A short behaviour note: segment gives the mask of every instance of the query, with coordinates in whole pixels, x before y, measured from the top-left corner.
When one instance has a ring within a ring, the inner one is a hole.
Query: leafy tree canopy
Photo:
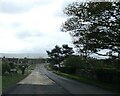
[[[60,64],[60,61],[61,63],[64,59],[65,58],[73,54],[71,53],[74,53],[73,48],[69,47],[69,46],[64,44],[63,46],[62,44],[62,47],[57,46],[59,45],[54,46],[56,47],[54,48],[50,51],[46,51],[48,55],[49,56],[52,63],[56,64]]]
[[[80,53],[87,56],[91,53],[96,53],[100,55],[102,54],[97,53],[102,49],[107,49],[111,50],[110,52],[105,54],[106,55],[117,58],[120,58],[120,20],[120,2],[86,2],[82,3],[77,2],[70,4],[64,9],[64,13],[70,16],[65,23],[62,24],[62,28],[61,30],[65,32],[70,32],[70,33],[73,38],[73,42],[77,48],[79,48]],[[113,53],[117,53],[119,55],[117,56],[113,55]]]

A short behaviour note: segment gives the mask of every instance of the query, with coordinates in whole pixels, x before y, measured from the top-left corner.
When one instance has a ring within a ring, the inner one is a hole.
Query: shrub
[[[76,69],[71,67],[60,67],[60,71],[64,73],[72,74],[76,72]]]
[[[112,83],[117,81],[117,77],[116,79],[118,73],[119,72],[114,69],[104,68],[106,69],[95,69],[96,75],[98,80],[101,81],[105,82]]]
[[[58,71],[58,68],[59,67],[55,66],[50,67],[54,70]]]
[[[16,67],[14,63],[9,63],[10,69],[15,69]]]
[[[69,73],[70,72],[71,73],[75,73],[76,71],[76,69],[81,69],[85,68],[85,62],[82,57],[76,56],[71,56],[65,59],[63,64],[65,68],[61,69],[62,70],[68,70],[65,72]]]
[[[2,62],[2,75],[6,73],[4,72],[9,72],[10,71],[10,67],[8,63],[4,62]]]

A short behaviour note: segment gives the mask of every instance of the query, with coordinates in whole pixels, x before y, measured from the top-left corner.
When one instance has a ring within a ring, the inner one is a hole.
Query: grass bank
[[[45,64],[44,67],[49,71],[53,71],[51,68],[49,63],[47,64]]]
[[[2,93],[2,76],[0,74],[0,93]]]
[[[55,71],[50,68],[49,69],[49,65],[46,65],[45,68],[50,71],[52,71],[56,74],[62,76],[66,78],[69,78],[77,81],[80,82],[92,85],[102,88],[106,90],[107,90],[120,93],[120,91],[119,87],[116,83],[116,82],[113,84],[102,82],[99,81],[94,79],[89,78],[74,74],[71,74],[63,73],[59,71]]]
[[[73,74],[68,74],[57,71],[52,71],[56,74],[62,76],[66,78],[69,78],[80,82],[92,85],[105,89],[111,91],[120,93],[120,90],[117,88],[119,87],[116,83],[115,85],[116,82],[113,84],[101,82],[97,80],[88,78],[86,77],[80,76]]]
[[[24,75],[23,76],[20,70],[19,69],[17,74],[11,74],[7,75],[9,74],[2,76],[2,91],[4,91],[8,88],[20,81],[29,75],[35,67],[35,65],[30,65],[32,66],[29,66],[26,70]]]

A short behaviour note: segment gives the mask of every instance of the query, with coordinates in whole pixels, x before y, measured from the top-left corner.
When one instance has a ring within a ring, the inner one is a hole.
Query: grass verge
[[[50,71],[50,70],[53,71],[53,73],[57,74],[58,75],[65,77],[65,78],[69,78],[87,84],[93,85],[104,89],[109,91],[117,92],[117,93],[120,93],[120,89],[119,89],[119,86],[116,84],[116,82],[114,84],[106,83],[105,82],[100,82],[101,81],[95,80],[95,79],[87,78],[87,77],[83,77],[84,76],[76,75],[76,74],[67,74],[67,73],[63,73],[59,71],[54,71],[54,70],[52,70],[51,68],[49,68],[49,65],[46,65],[45,68]],[[49,69],[51,69],[49,70]]]
[[[113,84],[101,82],[97,80],[88,78],[86,77],[80,76],[73,74],[68,74],[57,71],[52,71],[56,74],[62,76],[66,78],[69,78],[80,82],[92,85],[102,88],[106,90],[115,92],[120,93],[120,89],[117,87],[120,87],[116,84]]]
[[[26,75],[22,75],[20,70],[19,69],[17,74],[13,74],[7,75],[2,76],[2,91],[5,91],[6,89],[20,81],[29,75],[35,67],[34,63],[33,65],[31,65],[26,69],[25,74]]]
[[[50,64],[45,64],[44,66],[48,71],[52,71],[51,66],[50,68]]]

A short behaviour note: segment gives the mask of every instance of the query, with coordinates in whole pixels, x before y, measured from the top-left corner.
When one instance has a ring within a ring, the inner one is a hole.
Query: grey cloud
[[[20,32],[16,33],[17,38],[22,39],[32,36],[31,35],[29,32],[23,31],[24,32]]]
[[[12,29],[13,28],[17,28],[22,26],[22,24],[20,23],[15,22],[11,24]]]
[[[56,10],[54,14],[55,17],[64,17],[62,18],[66,17],[65,18],[68,16],[63,13],[64,8],[60,8]]]
[[[42,6],[46,4],[52,3],[53,0],[32,0],[35,2],[31,2],[27,1],[29,2],[20,3],[16,2],[18,3],[11,1],[13,0],[11,0],[8,2],[5,0],[4,1],[2,0],[0,2],[0,11],[4,13],[21,13],[31,10],[34,6],[39,5],[37,6]]]
[[[56,17],[65,17],[66,19],[67,15],[65,14],[64,14],[63,10],[70,4],[74,2],[79,1],[79,2],[83,0],[63,0],[62,4],[61,5],[56,11],[54,15]]]
[[[30,5],[25,5],[27,4],[22,5],[16,4],[9,2],[1,2],[0,5],[0,11],[4,13],[21,13],[29,10],[34,6]]]
[[[16,37],[19,39],[25,39],[31,37],[40,37],[44,35],[43,33],[35,31],[18,31],[20,32],[16,32]]]

